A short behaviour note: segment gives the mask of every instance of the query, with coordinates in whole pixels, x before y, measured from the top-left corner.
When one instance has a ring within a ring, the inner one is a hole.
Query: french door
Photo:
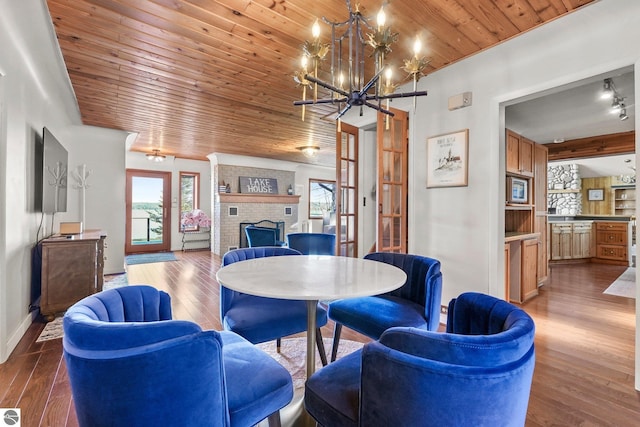
[[[337,254],[341,256],[358,257],[357,243],[358,239],[358,163],[358,128],[341,122],[341,128],[337,131],[336,146],[336,185],[337,198],[336,203],[336,237],[338,248]]]
[[[168,251],[171,247],[171,220],[170,216],[171,210],[171,173],[143,170],[127,169],[126,174],[126,231],[125,254]]]
[[[407,253],[407,229],[408,219],[407,210],[408,188],[408,112],[392,109],[395,117],[388,117],[382,113],[378,113],[377,123],[378,179],[377,187],[378,199],[378,216],[377,251]]]

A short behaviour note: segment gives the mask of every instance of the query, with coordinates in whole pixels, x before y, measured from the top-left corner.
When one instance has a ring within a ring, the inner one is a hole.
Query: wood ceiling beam
[[[547,144],[548,150],[548,160],[551,161],[599,157],[612,155],[629,154],[635,152],[635,131],[619,133],[571,140],[556,144]]]

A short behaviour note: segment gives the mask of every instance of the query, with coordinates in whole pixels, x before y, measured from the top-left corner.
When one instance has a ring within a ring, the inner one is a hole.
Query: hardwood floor
[[[522,306],[536,321],[536,364],[526,426],[637,426],[640,411],[640,394],[634,388],[635,300],[602,294],[603,290],[624,271],[625,267],[594,264],[577,264],[552,268],[548,284],[541,288],[541,294]],[[40,343],[34,342],[45,324],[34,322],[6,363],[0,365],[0,407],[19,407],[22,411],[22,426],[78,426],[62,355],[61,339]],[[218,285],[214,278],[221,260],[208,252],[176,252],[179,261],[128,266],[129,283],[148,283],[171,293],[174,318],[196,321],[204,328],[220,329],[218,306]],[[344,338],[363,341],[367,339],[345,329],[343,333]],[[332,324],[323,328],[324,337],[331,337]],[[446,265],[443,269],[446,287]]]

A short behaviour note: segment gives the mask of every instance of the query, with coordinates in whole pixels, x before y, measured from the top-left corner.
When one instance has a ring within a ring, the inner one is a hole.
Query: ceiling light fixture
[[[611,107],[611,113],[613,114],[617,114],[620,112],[621,108],[621,104],[622,98],[617,97],[619,96],[614,96],[613,101]]]
[[[301,151],[306,157],[311,158],[315,156],[321,148],[317,146],[304,146],[302,147],[297,147],[297,149]]]
[[[161,162],[165,160],[166,156],[161,154],[159,150],[158,149],[154,149],[152,153],[150,153],[146,154],[147,159],[150,161],[157,162]]]
[[[626,120],[629,118],[626,112],[626,109],[624,104],[621,104],[620,106],[620,110],[619,119],[622,121]]]
[[[363,113],[363,105],[391,116],[394,114],[389,110],[389,100],[394,98],[409,97],[414,97],[427,95],[427,91],[417,91],[417,82],[422,77],[429,60],[420,56],[421,44],[420,38],[416,38],[413,58],[404,61],[403,69],[407,74],[407,80],[413,80],[413,92],[401,93],[394,93],[398,85],[391,82],[391,67],[385,63],[385,56],[391,52],[391,45],[398,39],[398,33],[393,33],[390,27],[385,26],[386,17],[383,6],[377,16],[377,26],[373,26],[359,11],[359,3],[353,11],[350,0],[346,0],[349,17],[345,22],[333,22],[323,16],[322,21],[331,27],[331,44],[325,44],[320,41],[320,27],[317,20],[313,25],[312,32],[313,40],[304,42],[301,70],[295,72],[294,79],[303,89],[302,100],[293,102],[297,106],[302,106],[302,120],[304,120],[306,104],[338,104],[338,113],[336,117],[338,121],[352,106],[359,106],[361,117]],[[319,76],[320,63],[329,52],[331,59],[329,81],[322,80]],[[369,56],[374,58],[373,76],[367,81],[365,80],[366,60]],[[318,86],[329,90],[329,97],[318,99]],[[373,55],[364,54],[367,46],[373,48]],[[306,99],[308,88],[313,94],[311,99]],[[366,38],[362,32],[367,30],[371,31]],[[383,107],[382,100],[387,101]]]
[[[602,94],[601,95],[601,99],[609,99],[613,98],[615,89],[614,88],[612,79],[608,78],[607,77],[604,81]]]

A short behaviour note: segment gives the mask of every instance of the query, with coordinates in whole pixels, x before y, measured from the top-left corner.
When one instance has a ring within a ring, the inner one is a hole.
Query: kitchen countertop
[[[567,222],[586,222],[590,221],[603,222],[628,222],[634,220],[632,216],[621,216],[603,215],[599,216],[595,215],[590,216],[586,215],[577,215],[573,216],[569,215],[548,215],[548,223]]]

